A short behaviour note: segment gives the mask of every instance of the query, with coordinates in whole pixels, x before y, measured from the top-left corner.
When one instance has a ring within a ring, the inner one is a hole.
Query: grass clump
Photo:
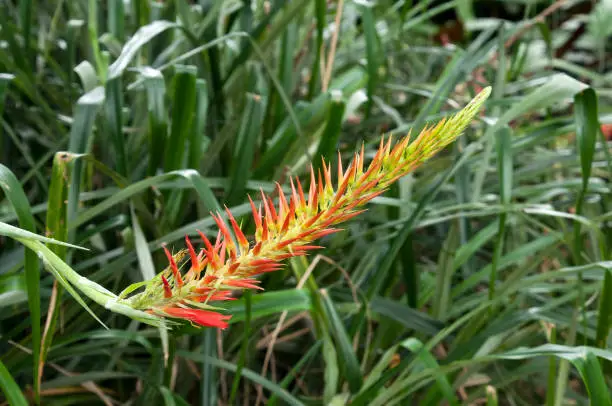
[[[0,255],[0,387],[9,404],[307,404],[391,405],[396,404],[611,404],[609,335],[612,294],[610,213],[609,66],[608,32],[600,26],[602,6],[586,1],[519,4],[481,0],[470,2],[236,2],[14,1],[0,4],[0,135],[0,233],[3,237]],[[343,233],[333,233],[342,221]]]

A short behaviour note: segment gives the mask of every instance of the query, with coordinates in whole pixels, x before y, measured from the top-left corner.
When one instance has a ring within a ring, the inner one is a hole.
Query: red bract
[[[228,324],[227,321],[232,317],[228,315],[223,315],[219,313],[205,310],[197,309],[173,307],[168,307],[163,309],[163,312],[170,317],[188,320],[196,324],[207,327],[215,327],[223,329],[227,328]]]

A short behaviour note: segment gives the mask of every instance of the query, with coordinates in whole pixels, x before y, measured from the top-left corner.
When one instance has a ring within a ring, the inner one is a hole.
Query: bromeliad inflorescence
[[[410,172],[456,139],[473,119],[491,92],[487,87],[458,113],[432,127],[426,128],[410,143],[410,134],[393,145],[391,137],[381,140],[380,147],[366,167],[363,146],[346,169],[339,161],[336,171],[323,162],[322,171],[311,170],[308,190],[304,189],[299,179],[291,178],[289,196],[278,186],[278,204],[262,192],[260,204],[251,201],[252,214],[256,230],[253,244],[249,242],[230,211],[226,209],[229,226],[219,213],[211,215],[220,229],[214,243],[200,232],[203,247],[197,250],[189,237],[185,239],[186,248],[174,254],[164,247],[170,265],[151,280],[131,285],[118,296],[96,283],[80,275],[37,239],[15,237],[19,241],[39,255],[47,268],[75,299],[97,318],[77,293],[77,289],[95,302],[112,311],[155,326],[168,327],[184,319],[196,325],[226,328],[230,317],[222,313],[217,303],[233,299],[232,292],[238,289],[261,289],[256,275],[280,269],[284,259],[304,255],[321,247],[314,244],[315,240],[338,231],[337,225],[361,213],[365,204],[385,191],[394,181]],[[332,181],[332,171],[337,172],[335,185]]]
[[[117,298],[118,302],[135,310],[163,318],[187,320],[197,325],[225,328],[230,317],[219,312],[218,302],[233,299],[232,291],[238,289],[261,289],[256,275],[278,270],[286,258],[304,255],[321,247],[313,244],[315,240],[340,230],[334,226],[361,213],[365,204],[382,193],[396,180],[412,171],[458,137],[476,114],[491,91],[487,87],[459,113],[423,130],[412,143],[409,134],[394,145],[391,137],[381,140],[380,146],[369,165],[365,165],[364,149],[354,155],[352,162],[345,169],[339,159],[336,171],[323,161],[322,170],[316,172],[311,168],[309,190],[304,189],[298,177],[290,179],[291,192],[287,196],[277,183],[278,205],[274,204],[272,198],[261,192],[261,203],[256,204],[249,198],[256,230],[253,244],[249,242],[231,212],[226,209],[229,226],[219,213],[212,215],[219,229],[214,243],[199,231],[203,247],[197,250],[189,237],[185,238],[186,248],[174,254],[164,247],[170,265],[146,284],[144,291],[127,297],[133,289],[129,288]],[[335,186],[332,180],[332,172],[337,172]]]

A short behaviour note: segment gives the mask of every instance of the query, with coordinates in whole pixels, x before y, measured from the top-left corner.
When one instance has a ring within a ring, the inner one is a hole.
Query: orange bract
[[[229,227],[219,213],[211,215],[220,230],[214,244],[198,229],[204,247],[197,253],[190,239],[186,237],[187,248],[173,255],[164,247],[170,265],[147,285],[145,291],[128,299],[134,308],[165,317],[184,319],[200,325],[224,328],[229,317],[216,313],[210,303],[230,299],[232,289],[260,289],[256,275],[281,269],[283,259],[303,255],[322,247],[311,244],[315,240],[339,231],[335,226],[363,212],[362,206],[385,191],[396,180],[412,171],[459,136],[474,116],[491,91],[487,88],[459,113],[429,128],[425,128],[411,144],[409,134],[393,146],[391,137],[381,139],[380,145],[369,165],[365,166],[364,147],[355,155],[346,169],[338,158],[335,188],[332,179],[332,168],[323,161],[322,170],[310,169],[310,184],[306,195],[299,178],[290,178],[290,192],[287,196],[277,182],[278,205],[274,204],[272,198],[261,191],[261,203],[257,206],[249,196],[255,228],[255,242],[249,242],[231,212],[226,208]],[[188,271],[182,275],[178,266],[187,254],[190,258]]]

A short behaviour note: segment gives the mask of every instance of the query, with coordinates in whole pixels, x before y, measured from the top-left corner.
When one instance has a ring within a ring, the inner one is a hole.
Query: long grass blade
[[[40,274],[38,261],[35,253],[30,250],[25,250],[24,255],[24,267],[27,293],[28,295],[28,307],[30,314],[32,345],[32,353],[33,359],[38,360],[40,356],[41,346],[41,329],[40,325],[41,311],[40,288]],[[19,224],[22,229],[34,233],[36,232],[35,222],[29,202],[18,180],[12,172],[4,165],[0,164],[0,185],[7,199],[16,213],[19,220]],[[39,382],[35,377],[34,381],[34,396],[35,402],[39,402],[40,390]],[[39,362],[33,362],[33,376],[38,378],[39,374]]]
[[[8,402],[11,406],[27,406],[28,402],[10,373],[2,362],[0,362],[0,387],[6,398]]]

